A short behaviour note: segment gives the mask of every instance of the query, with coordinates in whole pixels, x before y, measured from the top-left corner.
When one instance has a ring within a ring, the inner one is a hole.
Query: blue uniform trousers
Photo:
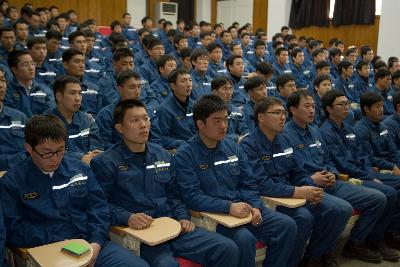
[[[376,223],[381,219],[383,211],[386,207],[386,197],[382,192],[363,186],[357,186],[348,184],[342,181],[337,181],[335,186],[331,189],[326,189],[325,191],[350,203],[354,209],[360,212],[360,216],[350,234],[349,239],[354,242],[364,242],[370,234],[375,234],[373,233],[381,227]]]
[[[257,240],[268,245],[266,258],[263,263],[263,267],[278,267],[287,266],[287,262],[291,254],[295,244],[294,242],[297,230],[296,223],[289,217],[283,214],[266,209],[262,209],[262,214],[263,222],[257,226],[250,224],[240,227],[232,228],[228,228],[218,224],[217,232],[232,239],[239,248],[240,257],[238,266],[255,267],[255,245]]]
[[[298,229],[295,248],[299,249],[299,251],[293,251],[295,255],[291,255],[294,259],[299,260],[303,251],[299,248],[303,248],[308,237],[305,233],[310,232],[309,225],[312,225],[312,231],[307,249],[304,257],[308,259],[320,259],[324,254],[333,252],[337,241],[345,227],[352,213],[352,208],[349,203],[341,199],[325,193],[323,199],[319,204],[315,205],[308,203],[304,206],[296,209],[291,209],[280,207],[277,210],[290,216],[296,221]],[[311,218],[309,217],[313,217],[314,225],[310,224]]]
[[[201,229],[195,229],[194,231],[182,234],[171,241],[155,246],[141,245],[141,257],[147,261],[151,267],[179,267],[178,262],[173,258],[177,256],[185,258],[205,266],[222,267],[234,267],[238,266],[239,256],[239,249],[233,241],[220,235]]]
[[[128,266],[137,267],[149,267],[149,264],[146,263],[146,261],[136,256],[130,251],[110,241],[106,241],[103,245],[101,250],[96,260],[95,265],[97,267],[124,267]]]

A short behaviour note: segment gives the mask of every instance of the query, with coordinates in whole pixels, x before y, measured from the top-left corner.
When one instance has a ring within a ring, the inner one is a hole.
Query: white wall
[[[146,0],[127,0],[127,12],[131,14],[132,17],[131,24],[133,26],[136,28],[142,28],[141,21],[141,20],[145,15],[146,17]]]
[[[268,3],[268,19],[267,26],[268,24],[267,31],[268,39],[271,40],[272,36],[276,33],[280,32],[281,27],[285,25],[287,26],[289,24],[289,20],[291,4],[292,0],[269,0]]]
[[[228,1],[217,1],[217,23],[221,23],[221,22],[225,24],[225,28],[229,27],[233,22],[237,21],[241,26],[247,23],[252,23],[253,19],[253,0],[232,0]]]
[[[211,22],[211,0],[197,0],[196,3],[196,12],[195,17],[196,15],[196,21],[199,22],[203,20],[209,22]]]
[[[399,13],[398,12],[400,9],[400,0],[386,0],[382,2],[382,7],[380,21],[378,37],[378,49],[377,54],[381,56],[385,61],[391,56],[395,56],[400,57],[400,38],[398,24]]]

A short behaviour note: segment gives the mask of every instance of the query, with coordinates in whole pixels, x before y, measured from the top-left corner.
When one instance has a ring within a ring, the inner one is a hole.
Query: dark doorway
[[[180,18],[184,19],[186,23],[194,22],[195,20],[195,13],[194,15],[195,7],[195,0],[171,0],[171,2],[179,3],[178,4],[178,16],[179,20]]]

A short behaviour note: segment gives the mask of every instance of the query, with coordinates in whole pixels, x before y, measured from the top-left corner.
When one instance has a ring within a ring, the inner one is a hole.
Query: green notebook
[[[72,242],[62,247],[62,252],[64,252],[68,254],[76,257],[80,257],[90,252],[90,247],[86,245],[81,244],[76,242]]]

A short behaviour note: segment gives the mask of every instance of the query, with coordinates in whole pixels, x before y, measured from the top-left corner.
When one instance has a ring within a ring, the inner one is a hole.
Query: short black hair
[[[74,48],[70,48],[66,50],[65,50],[62,55],[62,62],[67,62],[72,59],[75,55],[80,55],[85,56],[84,53],[83,53],[79,50]]]
[[[372,106],[373,105],[380,102],[383,102],[384,100],[382,96],[376,93],[372,92],[366,92],[360,96],[360,106],[361,110],[364,115],[366,114],[364,108],[367,107],[370,109]]]
[[[387,66],[386,62],[385,62],[382,60],[378,60],[374,62],[373,65],[374,70],[376,71],[382,68],[387,68]]]
[[[348,61],[345,60],[341,61],[338,65],[338,70],[339,74],[342,74],[343,73],[343,69],[347,69],[346,70],[353,65]]]
[[[201,32],[200,35],[200,39],[203,39],[208,36],[211,36],[211,32],[205,31],[207,32]]]
[[[264,81],[265,80],[258,76],[254,76],[254,77],[247,79],[244,85],[244,88],[247,93],[255,88],[256,88],[262,85],[265,85]]]
[[[181,40],[187,40],[187,37],[182,34],[176,34],[174,37],[174,44],[177,45],[178,45]]]
[[[67,84],[70,83],[76,84],[80,84],[80,81],[74,77],[67,75],[63,75],[58,77],[54,80],[53,87],[53,91],[55,97],[56,95],[56,93],[60,93],[63,94],[65,90]],[[57,101],[56,96],[55,98],[56,103]]]
[[[361,70],[363,66],[367,66],[369,69],[369,65],[368,62],[364,61],[365,60],[360,60],[356,65],[356,69],[359,70]]]
[[[281,55],[280,54],[284,51],[288,52],[286,51],[289,51],[287,49],[283,47],[280,47],[276,49],[275,51],[275,55],[276,57]]]
[[[369,51],[373,51],[372,50],[369,46],[362,46],[360,49],[360,53],[361,57],[362,57],[368,53]]]
[[[175,85],[178,78],[179,75],[183,75],[188,74],[190,75],[190,73],[186,70],[182,68],[180,69],[176,69],[171,72],[168,77],[168,82],[170,83],[174,83]]]
[[[157,69],[158,73],[160,73],[159,69],[161,68],[159,67],[165,67],[165,66],[168,61],[173,60],[175,62],[176,62],[175,58],[172,56],[168,54],[161,56],[157,62]]]
[[[298,108],[299,105],[302,97],[303,98],[309,97],[313,98],[312,94],[306,89],[301,89],[294,92],[288,97],[287,102],[287,109],[289,113],[289,116],[292,117],[293,115],[289,108],[293,107]]]
[[[189,48],[185,48],[180,51],[180,53],[179,57],[183,59],[190,57],[190,55],[193,49],[188,47]]]
[[[110,26],[111,30],[115,30],[113,29],[117,26],[121,26],[122,28],[122,23],[120,21],[116,20],[115,20],[111,22]]]
[[[15,50],[15,49],[9,53],[8,56],[7,61],[8,65],[10,68],[14,67],[16,68],[18,64],[19,58],[22,56],[26,55],[30,55],[27,51],[19,50]]]
[[[389,70],[385,69],[379,69],[375,74],[374,78],[376,82],[377,81],[380,79],[382,79],[386,77],[391,76],[391,74]]]
[[[138,73],[132,70],[127,70],[119,73],[116,78],[116,82],[118,86],[122,86],[126,81],[132,78],[133,78],[140,81],[140,77]]]
[[[221,48],[223,47],[219,44],[214,42],[207,45],[207,51],[210,53],[217,48],[223,49]]]
[[[46,36],[45,36],[47,40],[54,39],[59,40],[59,42],[62,38],[62,34],[58,31],[54,30],[49,30],[46,32]]]
[[[212,91],[216,91],[223,86],[228,83],[230,83],[232,86],[232,82],[228,77],[224,76],[217,76],[217,77],[213,79],[211,83],[211,87]]]
[[[320,74],[316,76],[313,83],[316,88],[316,86],[320,87],[319,86],[323,81],[328,80],[332,82],[329,75],[324,74]]]
[[[191,61],[197,61],[198,58],[202,56],[208,56],[208,51],[206,49],[202,48],[196,48],[191,52],[190,57]]]
[[[53,115],[35,115],[26,123],[25,132],[25,142],[29,144],[33,148],[38,145],[49,140],[56,141],[67,141],[67,131],[62,121],[57,117]]]
[[[0,27],[0,37],[2,36],[3,32],[14,32],[15,35],[15,30],[13,28],[9,27]]]
[[[256,67],[256,71],[258,71],[260,73],[265,75],[272,74],[274,70],[272,64],[271,64],[267,62],[262,62],[258,63]]]
[[[42,37],[31,37],[33,38],[28,38],[27,43],[27,47],[28,49],[32,49],[32,47],[36,44],[46,44],[46,38]]]
[[[400,70],[395,71],[392,75],[392,79],[393,81],[399,79],[400,77]]]
[[[229,71],[229,66],[232,66],[234,63],[235,59],[239,58],[242,59],[242,56],[238,55],[232,55],[227,58],[225,63],[226,65],[227,70]]]
[[[295,78],[290,74],[281,74],[283,75],[279,75],[276,79],[275,83],[278,91],[280,91],[279,87],[283,87],[287,82],[291,81],[295,81]]]
[[[257,49],[258,46],[262,46],[266,47],[266,45],[264,41],[259,39],[257,39],[254,44],[254,49]]]
[[[86,38],[86,37],[82,31],[76,31],[72,32],[70,35],[69,33],[68,40],[71,45],[75,39],[76,38],[82,36],[85,38]]]
[[[285,108],[282,102],[282,101],[277,98],[273,97],[266,97],[264,98],[258,102],[256,104],[254,108],[254,117],[257,122],[258,122],[258,115],[262,113],[265,113],[271,106],[276,105],[280,105]]]
[[[148,44],[147,47],[150,50],[154,47],[158,45],[160,45],[164,47],[163,43],[159,40],[155,38],[156,39],[151,39]]]
[[[131,57],[134,58],[134,55],[132,51],[128,48],[120,48],[116,50],[115,50],[113,54],[113,62],[116,62],[123,58],[127,57]]]
[[[400,94],[398,93],[394,95],[392,101],[393,101],[393,105],[396,112],[398,110],[397,107],[398,104],[399,106],[400,102]]]
[[[148,20],[152,20],[152,18],[148,16],[146,16],[142,18],[141,23],[143,26],[147,21]]]
[[[70,19],[68,14],[66,13],[62,13],[60,14],[55,18],[56,20],[61,19],[65,19],[67,21],[71,20]]]
[[[92,30],[88,29],[84,30],[82,30],[82,31],[86,38],[93,37],[91,38],[95,38],[95,34]]]
[[[316,70],[320,70],[326,67],[330,67],[329,63],[325,61],[320,61],[322,62],[318,62],[316,65]]]
[[[207,118],[211,116],[213,113],[228,110],[228,106],[226,104],[223,99],[218,96],[214,95],[203,95],[193,106],[193,119],[196,127],[197,129],[197,123],[195,123],[199,120],[205,123],[206,123]]]
[[[281,28],[281,32],[283,32],[285,30],[289,30],[289,27],[287,26],[282,26]]]
[[[294,58],[300,53],[303,53],[303,50],[301,48],[295,47],[297,48],[294,48],[291,54],[291,57]]]
[[[318,49],[320,48],[317,49],[312,52],[312,57],[313,59],[319,55],[320,54],[325,54],[323,49]]]
[[[328,50],[329,52],[329,56],[330,60],[331,58],[337,56],[335,55],[340,55],[342,54],[340,49],[338,48],[332,48]]]
[[[322,98],[321,100],[323,109],[324,112],[326,117],[329,118],[329,113],[327,109],[328,106],[332,106],[337,97],[345,96],[343,92],[336,90],[331,90],[327,92],[326,93]]]
[[[129,99],[121,101],[116,105],[113,115],[114,117],[114,123],[116,124],[120,124],[122,123],[127,111],[128,110],[136,107],[140,107],[146,109],[145,105],[139,100],[133,99]]]

